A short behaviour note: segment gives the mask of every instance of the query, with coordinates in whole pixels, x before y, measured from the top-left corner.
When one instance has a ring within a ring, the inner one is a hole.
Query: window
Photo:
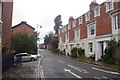
[[[120,13],[119,13],[113,16],[113,22],[114,30],[116,30],[120,29]]]
[[[87,44],[89,45],[89,52],[93,52],[93,44],[91,43]]]
[[[107,0],[106,3],[106,12],[111,11],[109,10],[113,10],[113,0]]]
[[[60,29],[62,28],[59,28],[58,32],[60,35]]]
[[[82,24],[82,17],[83,16],[79,17],[79,24]]]
[[[64,26],[64,32],[66,32],[66,26]]]
[[[85,16],[86,16],[86,21],[89,21],[90,19],[90,12],[87,12]]]
[[[76,25],[76,20],[73,20],[73,27],[77,26]]]
[[[97,6],[94,11],[95,17],[99,16],[100,14],[100,8],[101,7]]]
[[[60,36],[60,43],[62,43],[62,36]]]
[[[68,30],[69,30],[71,26],[69,22],[68,26]]]
[[[74,48],[74,44],[70,44],[70,49],[73,49]]]
[[[95,33],[95,29],[93,25],[90,27],[90,35],[94,35]]]
[[[67,32],[66,35],[66,41],[69,41],[69,32]]]
[[[79,39],[80,37],[80,32],[79,28],[77,29],[75,29],[75,39]]]
[[[96,28],[95,23],[93,23],[89,25],[89,35],[91,36],[96,34]]]

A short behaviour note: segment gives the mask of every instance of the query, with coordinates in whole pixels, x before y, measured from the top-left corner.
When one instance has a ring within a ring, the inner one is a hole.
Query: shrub
[[[89,57],[89,58],[93,60],[95,60],[95,54],[94,54]]]
[[[71,50],[71,55],[69,56],[76,58],[77,58],[77,54],[78,52],[76,47]]]
[[[120,47],[120,40],[117,42],[114,38],[112,41],[111,39],[108,43],[108,46],[105,50],[105,55],[103,55],[101,56],[102,60],[106,63],[116,64],[120,64],[120,54],[119,53],[120,49],[119,51]]]
[[[84,54],[85,50],[81,48],[79,48],[77,49],[79,56],[85,55]]]

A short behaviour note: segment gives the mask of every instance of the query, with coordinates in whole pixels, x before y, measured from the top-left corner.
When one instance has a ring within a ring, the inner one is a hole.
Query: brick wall
[[[11,32],[12,18],[13,4],[12,2],[2,2],[2,23],[3,21],[2,28],[2,44],[8,48],[9,49],[10,49],[11,43]]]

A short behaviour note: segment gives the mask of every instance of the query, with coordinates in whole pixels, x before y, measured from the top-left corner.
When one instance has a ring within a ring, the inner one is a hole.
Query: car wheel
[[[31,61],[35,61],[35,59],[33,58],[31,58]]]

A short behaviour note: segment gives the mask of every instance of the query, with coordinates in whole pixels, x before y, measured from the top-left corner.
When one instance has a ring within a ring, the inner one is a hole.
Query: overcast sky
[[[76,18],[80,16],[88,11],[89,11],[89,4],[94,0],[14,0],[13,13],[13,17],[12,26],[13,26],[20,23],[21,21],[25,21],[30,25],[36,29],[37,29],[37,24],[41,25],[42,27],[43,28],[38,28],[38,30],[40,33],[40,38],[42,39],[49,31],[53,31],[54,25],[54,19],[57,15],[61,15],[62,20],[62,24],[65,25],[68,23],[68,20],[70,16],[74,16],[72,17]],[[102,3],[107,0],[97,0],[97,3],[101,4]],[[41,42],[42,44],[44,40],[41,40]]]

